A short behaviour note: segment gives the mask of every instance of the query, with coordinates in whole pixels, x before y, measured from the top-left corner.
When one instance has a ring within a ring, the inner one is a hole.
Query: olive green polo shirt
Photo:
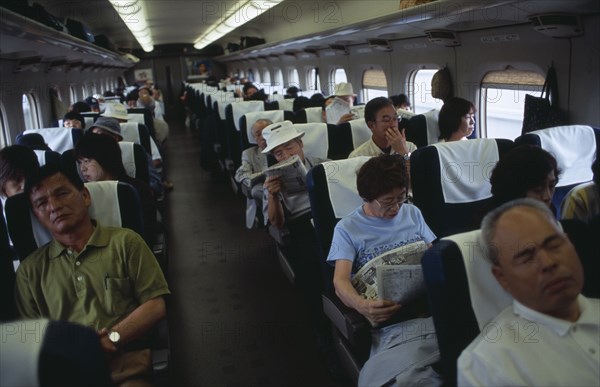
[[[97,224],[87,244],[79,254],[54,240],[34,252],[22,262],[17,271],[15,293],[18,310],[23,318],[45,318],[75,322],[98,329],[111,327],[139,306],[150,299],[170,293],[164,276],[153,254],[140,236],[133,231],[123,228],[105,227]]]

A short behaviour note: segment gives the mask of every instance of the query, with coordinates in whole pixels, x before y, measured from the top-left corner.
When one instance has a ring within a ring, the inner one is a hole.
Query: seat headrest
[[[372,135],[371,131],[367,125],[364,118],[360,118],[353,120],[349,121],[350,126],[352,135],[353,149],[355,149],[370,139]]]
[[[365,156],[360,156],[349,159],[325,162],[322,164],[327,178],[327,184],[330,200],[334,214],[336,218],[341,218],[350,213],[363,203],[363,199],[358,194],[356,183],[356,176],[359,169],[371,157]]]
[[[491,173],[499,158],[497,143],[494,139],[474,139],[461,141],[433,144],[438,152],[441,176],[441,186],[445,203],[467,203],[492,197],[490,179]]]
[[[328,154],[329,144],[327,129],[327,123],[305,123],[303,124],[294,124],[297,130],[305,133],[302,139],[304,146],[304,151],[305,155],[319,158],[326,159]]]
[[[242,116],[247,113],[251,112],[264,111],[264,101],[245,101],[241,102],[231,102],[233,118],[235,127],[238,132],[240,131],[239,121]]]
[[[122,225],[121,215],[117,189],[118,181],[100,181],[98,182],[86,182],[85,186],[90,193],[91,201],[91,205],[88,209],[88,212],[91,218],[96,220],[104,226],[121,227]]]
[[[572,185],[592,180],[593,176],[592,172],[590,168],[594,160],[596,153],[596,141],[593,129],[589,126],[577,125],[548,128],[531,132],[528,134],[538,136],[540,141],[541,148],[552,154],[556,158],[559,168],[562,172],[557,187]]]
[[[452,241],[458,246],[461,251],[467,277],[470,297],[473,310],[480,329],[482,329],[504,309],[512,303],[512,296],[505,291],[493,275],[491,269],[491,264],[485,257],[485,249],[482,242],[480,229],[468,232],[454,235],[442,239]]]

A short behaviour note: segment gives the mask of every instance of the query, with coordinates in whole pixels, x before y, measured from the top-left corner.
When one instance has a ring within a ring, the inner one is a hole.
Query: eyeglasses
[[[399,117],[397,115],[392,117],[388,116],[383,117],[379,122],[386,124],[392,123],[393,122],[397,122]]]
[[[398,210],[407,200],[407,194],[405,191],[400,198],[400,199],[395,201],[382,203],[375,199],[374,200],[382,211],[386,212],[390,210],[396,209],[397,206]]]

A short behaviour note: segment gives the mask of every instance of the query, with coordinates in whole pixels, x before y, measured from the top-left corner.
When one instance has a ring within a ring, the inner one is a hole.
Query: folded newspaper
[[[428,247],[423,241],[419,241],[405,245],[387,252],[371,260],[356,273],[352,279],[352,283],[359,294],[368,299],[379,299],[396,302],[401,305],[405,304],[415,299],[425,291],[425,287],[420,263],[422,255]]]
[[[286,196],[292,196],[306,191],[306,178],[307,170],[299,156],[295,155],[288,159],[280,162],[268,168],[264,171],[264,175],[268,177],[280,177],[282,185],[282,193]]]

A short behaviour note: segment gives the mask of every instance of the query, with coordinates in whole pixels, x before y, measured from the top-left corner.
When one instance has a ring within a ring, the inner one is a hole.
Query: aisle
[[[327,374],[309,331],[309,325],[301,310],[299,297],[284,276],[276,259],[274,243],[264,230],[247,230],[243,225],[245,200],[233,194],[231,187],[225,182],[213,178],[199,166],[199,135],[194,131],[172,124],[167,153],[169,177],[176,187],[167,196],[164,212],[169,234],[169,282],[172,293],[168,312],[171,337],[172,385],[217,386],[281,386],[336,385]]]

